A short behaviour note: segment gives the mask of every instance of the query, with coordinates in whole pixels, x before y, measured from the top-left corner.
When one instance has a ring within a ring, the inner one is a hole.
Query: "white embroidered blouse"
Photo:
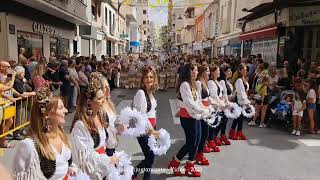
[[[183,82],[180,86],[179,90],[181,97],[182,101],[180,100],[179,99],[180,108],[185,108],[191,117],[195,118],[195,119],[199,120],[203,119],[204,114],[205,116],[210,114],[209,109],[207,109],[203,107],[201,99],[196,91],[194,92],[196,97],[196,99],[194,99],[191,88],[188,82]]]
[[[208,85],[210,96],[212,99],[213,100],[212,105],[215,106],[221,107],[225,106],[225,104],[223,100],[223,88],[219,82],[213,80],[209,80],[208,83]],[[220,90],[218,93],[219,88]]]
[[[233,87],[231,83],[229,81],[225,80],[220,80],[219,82],[222,87],[223,99],[224,97],[225,102],[229,102],[229,98],[233,96],[232,93],[233,95],[232,91],[233,93]],[[231,91],[231,95],[228,95],[227,91],[227,87],[226,83],[227,83]]]
[[[15,156],[15,162],[13,168],[13,173],[14,179],[23,180],[42,180],[47,178],[44,176],[40,166],[40,159],[33,140],[29,138],[24,139],[26,140],[21,141],[18,145],[17,152]],[[52,146],[55,152],[56,158],[56,167],[55,171],[53,175],[49,180],[60,180],[64,178],[68,171],[69,166],[68,161],[71,157],[71,150],[67,146],[63,145],[61,154]]]
[[[135,95],[133,101],[133,107],[137,109],[140,112],[146,113],[148,118],[156,118],[156,113],[157,103],[155,98],[153,95],[149,95],[151,106],[151,108],[148,113],[147,111],[148,107],[147,106],[147,101],[145,93],[142,89],[139,89]],[[152,125],[149,120],[147,123],[146,132],[153,129]]]
[[[89,175],[92,180],[100,180],[107,176],[112,165],[110,162],[110,158],[105,154],[100,154],[95,150],[105,146],[106,142],[106,134],[104,129],[100,130],[99,131],[100,142],[97,148],[94,148],[94,142],[90,133],[81,120],[78,120],[75,124],[72,130],[71,134],[72,152],[73,156],[73,160],[82,171]]]
[[[235,85],[237,97],[237,102],[238,100],[239,105],[245,105],[250,104],[250,102],[247,95],[247,91],[249,90],[249,86],[248,82],[244,82],[246,83],[246,89],[243,81],[241,78],[238,78],[236,81]]]

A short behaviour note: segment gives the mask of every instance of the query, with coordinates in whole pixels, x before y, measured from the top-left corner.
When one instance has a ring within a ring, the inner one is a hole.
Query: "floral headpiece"
[[[95,72],[91,74],[91,79],[90,77],[89,85],[87,89],[86,96],[87,94],[87,98],[93,98],[93,97],[96,93],[98,90],[102,89],[102,78],[104,77],[101,73],[97,72]]]
[[[52,96],[50,89],[46,88],[47,87],[43,87],[39,89],[36,93],[36,97],[35,97],[37,102],[38,102],[40,110],[42,114],[45,113],[46,109],[46,107]]]

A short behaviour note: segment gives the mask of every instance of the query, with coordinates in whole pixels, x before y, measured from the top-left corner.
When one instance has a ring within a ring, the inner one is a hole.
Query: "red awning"
[[[266,27],[251,31],[245,32],[241,34],[240,35],[239,37],[241,41],[245,40],[251,40],[265,38],[270,38],[275,37],[277,36],[277,32],[278,26],[276,25],[271,25],[273,26]]]

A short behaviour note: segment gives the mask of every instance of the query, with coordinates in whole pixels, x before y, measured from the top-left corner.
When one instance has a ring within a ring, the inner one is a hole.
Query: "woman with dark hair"
[[[173,170],[175,176],[181,176],[180,167],[180,162],[188,153],[189,157],[185,167],[185,175],[192,177],[200,177],[201,173],[195,169],[194,164],[195,157],[198,147],[200,143],[201,135],[201,121],[199,120],[209,117],[210,115],[209,109],[203,107],[196,90],[196,85],[195,85],[198,73],[198,70],[196,65],[192,63],[189,63],[184,66],[182,71],[180,75],[176,91],[178,95],[179,102],[180,108],[180,117],[181,125],[185,133],[186,138],[186,142],[182,148],[179,151],[175,157],[173,157],[169,164],[169,168]]]
[[[147,133],[137,138],[139,144],[146,159],[143,160],[135,167],[134,174],[131,179],[136,179],[138,174],[145,169],[148,171],[144,171],[144,175],[143,180],[149,180],[151,175],[150,169],[152,168],[154,161],[155,156],[153,152],[148,145],[148,140],[150,135],[157,137],[159,136],[159,132],[155,130],[156,128],[156,113],[157,103],[154,95],[158,87],[158,83],[156,71],[151,67],[147,67],[142,70],[142,75],[140,84],[140,88],[134,97],[133,103],[133,107],[142,113],[146,113],[149,120],[147,123],[146,131]]]
[[[216,110],[221,111],[224,109],[226,104],[225,103],[223,99],[223,88],[219,82],[218,79],[220,76],[220,69],[218,66],[214,65],[210,67],[210,79],[208,83],[208,85],[210,96],[212,99],[212,105]],[[217,135],[220,131],[221,127],[221,124],[216,127],[217,128],[211,128],[210,126],[209,131],[208,144],[209,148],[213,149],[214,152],[218,152],[221,150],[216,146],[221,146],[222,144],[220,140],[217,136]]]
[[[223,99],[226,105],[227,105],[232,101],[233,95],[233,88],[232,84],[228,81],[231,77],[232,79],[232,71],[230,65],[229,65],[225,63],[221,65],[221,66],[219,82],[222,87]],[[220,140],[222,144],[227,145],[231,145],[231,143],[227,138],[225,134],[226,130],[227,123],[228,119],[225,115],[224,112],[221,120],[220,135]]]
[[[210,70],[208,66],[206,65],[202,65],[201,67],[200,65],[198,72],[199,72],[198,77],[198,81],[196,81],[196,86],[198,95],[202,102],[203,106],[208,107],[210,107],[209,98],[208,79],[209,81]],[[201,120],[201,137],[200,142],[197,153],[195,159],[196,163],[200,165],[209,165],[209,161],[206,158],[203,153],[210,153],[210,149],[207,144],[205,144],[208,137],[209,129],[209,127],[207,123],[203,120]]]
[[[245,64],[241,63],[239,66],[238,71],[238,79],[237,79],[235,84],[236,92],[236,103],[237,103],[241,106],[245,106],[250,104],[250,102],[247,95],[247,91],[249,90],[249,85],[246,79],[247,73],[247,68]],[[243,134],[242,130],[243,122],[245,118],[241,113],[240,117],[239,117],[233,121],[232,126],[229,132],[229,138],[235,140],[245,140],[247,139],[245,135]],[[237,127],[237,132],[236,130]]]

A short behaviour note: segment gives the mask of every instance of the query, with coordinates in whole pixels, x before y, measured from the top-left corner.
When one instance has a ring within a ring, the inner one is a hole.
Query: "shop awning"
[[[251,40],[265,38],[270,38],[275,37],[277,36],[277,32],[278,26],[276,25],[271,25],[273,26],[266,27],[251,31],[245,32],[240,34],[239,39],[243,41],[246,40]]]
[[[136,47],[141,45],[142,44],[138,41],[131,41],[130,44],[130,46],[132,46]]]

